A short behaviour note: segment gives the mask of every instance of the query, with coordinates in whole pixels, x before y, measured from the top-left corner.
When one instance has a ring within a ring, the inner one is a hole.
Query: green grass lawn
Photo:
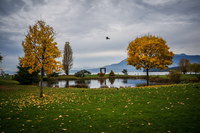
[[[17,85],[17,82],[10,81],[0,79],[0,131],[5,133],[10,132],[64,132],[81,133],[79,132],[88,133],[113,133],[136,132],[147,132],[145,133],[154,132],[163,133],[167,132],[176,133],[200,132],[200,83],[159,86],[133,88],[113,89],[85,89],[63,88],[44,88],[44,98],[39,98],[39,87],[35,86],[29,86]],[[9,82],[13,84],[8,85]]]

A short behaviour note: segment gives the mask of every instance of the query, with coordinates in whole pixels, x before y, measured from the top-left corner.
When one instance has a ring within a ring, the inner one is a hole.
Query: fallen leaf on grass
[[[101,109],[102,108],[97,108],[97,111],[100,111]]]
[[[67,129],[62,129],[62,131],[67,131]]]

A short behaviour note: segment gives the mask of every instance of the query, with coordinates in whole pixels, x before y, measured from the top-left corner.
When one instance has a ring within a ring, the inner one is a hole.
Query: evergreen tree
[[[27,71],[31,68],[29,67],[22,67],[22,65],[17,66],[18,70],[19,69],[17,73],[16,75],[15,73],[14,80],[16,80],[21,84],[25,85],[32,84],[38,84],[40,80],[39,75],[38,76],[39,71],[35,71],[31,73],[33,74],[31,74]]]

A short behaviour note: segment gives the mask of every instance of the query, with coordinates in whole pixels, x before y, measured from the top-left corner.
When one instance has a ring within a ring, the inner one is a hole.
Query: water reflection
[[[100,79],[89,79],[71,80],[54,80],[44,81],[43,84],[44,87],[52,87],[67,88],[71,87],[82,88],[111,88],[118,87],[116,88],[125,87],[134,87],[138,84],[142,84],[146,83],[146,80],[142,79],[121,79],[111,78],[107,79],[104,78]]]
[[[127,79],[123,79],[122,83],[123,82],[125,84],[129,83],[128,82],[128,80]]]

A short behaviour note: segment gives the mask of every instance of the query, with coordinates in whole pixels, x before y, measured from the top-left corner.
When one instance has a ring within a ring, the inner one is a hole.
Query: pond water
[[[118,87],[116,88],[125,87],[136,87],[137,84],[142,84],[146,83],[146,80],[144,79],[117,79],[113,78],[111,79],[93,79],[75,80],[63,80],[45,81],[43,82],[43,86],[46,87],[53,87],[66,88],[70,87],[85,88],[111,88]]]

